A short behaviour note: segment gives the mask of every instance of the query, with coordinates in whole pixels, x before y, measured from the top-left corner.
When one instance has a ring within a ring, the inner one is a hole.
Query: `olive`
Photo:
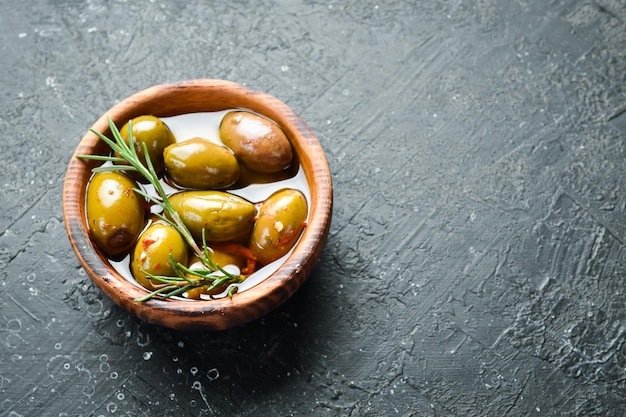
[[[170,259],[170,254],[175,262],[186,265],[188,260],[188,252],[186,244],[179,232],[172,226],[162,221],[155,221],[146,228],[144,232],[140,235],[133,252],[131,260],[131,273],[138,283],[151,291],[161,282],[154,282],[146,273],[162,276],[177,276]]]
[[[210,248],[211,260],[214,263],[222,267],[229,265],[236,265],[240,270],[246,267],[246,258],[240,255],[228,253],[224,251],[213,248]],[[187,297],[193,299],[200,299],[201,294],[213,295],[218,294],[224,291],[229,284],[225,284],[210,290],[209,291],[210,285],[190,289],[187,293]],[[193,270],[205,270],[207,269],[197,256],[194,255],[189,261],[188,269]],[[191,274],[186,274],[188,278],[193,279],[198,277]]]
[[[252,231],[249,247],[260,265],[264,265],[274,261],[286,254],[295,244],[305,226],[308,213],[308,208],[305,196],[297,189],[283,189],[274,193],[263,202],[259,210],[259,214]]]
[[[169,200],[173,208],[195,238],[200,241],[202,237],[202,230],[205,229],[205,237],[207,241],[221,242],[238,239],[248,234],[254,221],[256,213],[256,207],[248,201],[242,198],[223,191],[209,190],[201,191],[185,191],[172,195]]]
[[[144,200],[134,190],[138,185],[123,173],[117,172],[101,172],[93,175],[88,185],[86,196],[86,212],[88,226],[92,237],[107,256],[114,258],[126,254],[131,248],[140,232],[144,227],[145,212],[144,207]]]
[[[189,261],[187,266],[189,270],[203,271],[208,269],[200,260],[196,255],[193,255]],[[192,299],[199,300],[202,294],[207,294],[207,287],[196,287],[188,290],[185,295],[187,298]],[[191,279],[199,278],[193,274],[187,273],[186,276]],[[218,293],[212,291],[210,293]]]
[[[292,162],[293,155],[291,145],[283,130],[274,122],[264,117],[245,111],[228,112],[221,121],[219,132],[221,141],[233,151],[238,159],[252,170],[263,173],[273,173],[287,168]]]
[[[188,188],[217,189],[225,188],[236,182],[240,175],[239,163],[233,153],[227,148],[204,139],[196,137],[167,146],[164,151],[164,160],[168,175],[177,185]]]
[[[216,248],[214,244],[210,249],[211,261],[217,265],[223,267],[227,265],[233,265],[237,266],[242,271],[246,266],[246,259],[243,255]]]
[[[167,125],[162,120],[155,116],[149,115],[144,115],[132,119],[132,133],[136,151],[142,162],[146,167],[146,159],[144,153],[142,144],[146,145],[151,162],[154,168],[157,173],[163,171],[165,165],[164,164],[163,152],[165,148],[176,141],[174,136]],[[119,132],[128,145],[129,135],[129,123],[126,123]]]

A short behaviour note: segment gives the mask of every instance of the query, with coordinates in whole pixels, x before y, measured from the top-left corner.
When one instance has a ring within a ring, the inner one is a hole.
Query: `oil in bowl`
[[[227,192],[240,197],[260,207],[264,201],[282,190],[296,190],[302,193],[306,201],[310,201],[310,190],[303,169],[295,157],[289,165],[272,176],[254,175],[244,178],[240,178],[231,185],[225,188]],[[206,141],[219,146],[225,146],[220,137],[220,126],[223,119],[226,115],[235,112],[245,112],[247,109],[232,109],[216,112],[200,112],[160,118],[172,133],[175,143],[184,144],[188,141]],[[239,293],[248,290],[261,282],[272,274],[283,264],[297,242],[297,239],[287,252],[276,259],[265,263],[249,275],[241,282],[229,284],[217,292],[207,292],[197,291],[184,292],[178,297],[184,299],[205,300],[227,297],[235,291]],[[143,285],[136,280],[131,270],[131,254],[127,253],[122,259],[109,258],[109,262],[114,269],[132,283],[143,289]],[[163,175],[160,180],[162,186],[170,196],[185,190]],[[139,183],[138,186],[149,195],[158,198],[158,194],[152,185]],[[232,264],[224,264],[220,266],[236,272],[240,272],[240,266]],[[153,204],[148,210],[154,213],[162,211],[160,206]],[[304,222],[308,221],[308,204]],[[147,222],[144,231],[151,222]],[[192,157],[198,156],[192,153]]]

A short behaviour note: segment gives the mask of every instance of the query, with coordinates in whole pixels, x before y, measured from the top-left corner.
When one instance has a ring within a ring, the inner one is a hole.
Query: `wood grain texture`
[[[265,315],[286,301],[302,284],[319,258],[326,240],[332,213],[332,187],[329,168],[323,151],[315,136],[303,120],[282,102],[271,96],[228,81],[205,79],[199,79],[152,87],[134,94],[113,107],[97,120],[91,129],[109,136],[108,119],[114,121],[119,128],[130,119],[147,114],[163,117],[190,113],[242,108],[251,110],[272,119],[285,131],[302,166],[310,189],[309,220],[300,240],[284,264],[263,282],[230,298],[206,301],[168,300],[154,299],[141,303],[134,300],[146,294],[144,290],[131,283],[112,268],[105,257],[92,241],[87,230],[85,214],[85,192],[94,164],[75,157],[81,154],[106,154],[109,147],[90,131],[81,140],[68,167],[64,186],[63,203],[65,222],[70,241],[79,260],[95,284],[120,306],[147,321],[175,329],[196,330],[221,330],[241,325]]]

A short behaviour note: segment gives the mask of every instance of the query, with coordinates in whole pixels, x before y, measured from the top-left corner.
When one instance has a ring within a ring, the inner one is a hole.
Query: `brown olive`
[[[118,172],[103,172],[94,174],[89,183],[86,195],[87,202],[86,207],[87,223],[92,237],[107,256],[114,258],[124,255],[131,249],[138,235],[144,227],[145,214],[144,201],[134,190],[138,186],[135,182],[122,173]]]
[[[281,128],[271,120],[253,113],[244,111],[228,112],[221,121],[219,132],[220,138],[224,144],[232,150],[238,159],[252,170],[263,173],[272,173],[280,171],[288,167],[292,162],[293,154],[290,142]]]
[[[196,137],[181,142],[175,143],[165,148],[163,156],[168,175],[177,185],[188,188],[211,189],[221,189],[229,186],[236,182],[240,175],[239,163],[233,153],[227,148],[204,139]]]
[[[144,232],[140,235],[132,255],[131,262],[131,272],[136,281],[147,289],[153,290],[161,282],[154,282],[146,273],[162,276],[177,276],[174,268],[170,260],[170,254],[175,262],[186,265],[188,258],[188,252],[186,244],[179,232],[172,226],[162,221],[156,221],[146,228]]]
[[[261,266],[274,261],[286,254],[295,244],[305,226],[308,213],[308,207],[305,197],[300,191],[293,189],[284,189],[274,193],[266,200],[262,204],[251,235],[250,244],[250,249]]]

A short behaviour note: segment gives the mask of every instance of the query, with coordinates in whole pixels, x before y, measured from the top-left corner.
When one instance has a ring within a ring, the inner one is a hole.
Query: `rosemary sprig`
[[[212,261],[211,256],[211,250],[207,244],[204,231],[202,231],[202,248],[198,245],[188,229],[172,206],[151,161],[146,144],[141,143],[145,159],[145,166],[136,151],[135,142],[132,133],[132,121],[129,121],[128,136],[128,145],[122,137],[114,122],[108,117],[109,128],[113,136],[113,140],[93,129],[89,129],[112,149],[114,155],[76,155],[80,159],[101,161],[110,163],[93,168],[91,172],[135,171],[148,181],[154,188],[160,198],[150,195],[141,189],[135,187],[134,191],[151,202],[161,207],[166,215],[156,214],[161,220],[166,222],[177,230],[202,263],[205,268],[192,270],[174,260],[170,253],[170,262],[177,276],[173,277],[154,275],[144,271],[148,277],[158,284],[153,285],[157,288],[145,296],[134,300],[138,302],[146,301],[156,296],[167,298],[180,295],[194,288],[205,287],[210,290],[227,285],[241,282],[246,276],[231,273]],[[232,286],[227,295],[232,296],[237,290],[237,286]],[[188,275],[195,277],[189,279]]]
[[[174,265],[176,265],[175,270],[178,276],[174,277],[157,275],[146,273],[149,278],[156,282],[160,282],[162,284],[152,285],[157,289],[136,301],[144,301],[149,299],[156,295],[160,295],[164,298],[180,295],[194,288],[201,286],[205,286],[207,292],[232,284],[236,282],[241,282],[245,277],[241,275],[235,275],[230,273],[217,265],[217,270],[212,271],[206,268],[200,269],[191,269],[184,265],[176,262],[170,254],[170,262]],[[233,286],[228,289],[228,296],[232,296],[237,290],[237,286]]]

